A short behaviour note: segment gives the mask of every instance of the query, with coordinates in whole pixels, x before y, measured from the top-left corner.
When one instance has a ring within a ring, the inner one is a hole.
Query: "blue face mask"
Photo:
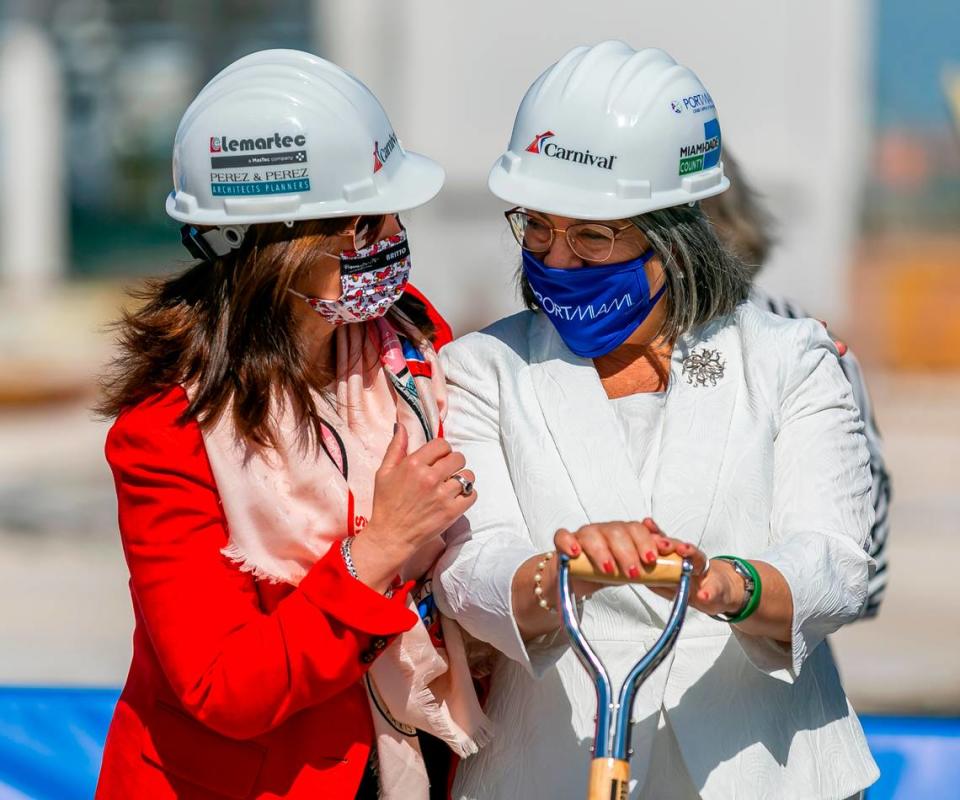
[[[525,273],[540,308],[549,318],[568,348],[577,355],[589,358],[602,356],[617,348],[645,321],[666,289],[666,282],[652,298],[643,265],[655,254],[650,248],[637,259],[610,265],[562,269],[548,267],[534,255],[524,250],[522,256]]]

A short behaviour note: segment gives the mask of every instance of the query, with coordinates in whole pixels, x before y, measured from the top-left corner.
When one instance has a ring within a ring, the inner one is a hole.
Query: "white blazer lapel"
[[[577,356],[568,350],[545,315],[539,313],[532,325],[530,345],[531,379],[547,426],[587,519],[593,523],[637,518],[637,480],[625,448],[618,421],[591,360]]]
[[[699,544],[705,531],[713,503],[742,372],[741,352],[733,328],[718,320],[698,334],[681,337],[673,352],[660,452],[650,514],[667,534]],[[542,413],[587,521],[640,520],[648,511],[640,502],[637,478],[625,447],[619,424],[592,361],[570,353],[546,317],[539,314],[531,329],[530,356],[532,381]],[[671,603],[644,588],[633,587],[641,600],[661,619],[666,619]]]
[[[730,423],[741,383],[742,357],[734,326],[717,320],[697,335],[683,336],[675,347],[671,364],[671,385],[666,399],[664,425],[652,503],[652,515],[666,534],[698,544],[702,540],[714,502],[720,472],[729,442]]]

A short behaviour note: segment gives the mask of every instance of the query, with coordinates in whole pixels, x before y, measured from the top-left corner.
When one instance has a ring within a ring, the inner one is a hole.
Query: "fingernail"
[[[638,567],[634,565],[629,568],[628,574],[632,578],[638,578],[640,575],[640,571]]]
[[[574,556],[578,556],[580,553],[580,549],[578,545],[574,544],[572,544],[570,550],[571,548],[571,552]]]
[[[654,551],[650,550],[644,553],[644,560],[648,563],[652,563],[656,561],[656,555]]]
[[[614,568],[612,562],[606,560],[602,566],[603,571],[608,574],[614,574]]]
[[[703,601],[709,601],[710,597],[709,593],[706,591],[701,591],[699,594],[699,598]]]
[[[658,549],[665,550],[669,548],[669,544],[670,543],[665,540],[662,539],[657,542]]]

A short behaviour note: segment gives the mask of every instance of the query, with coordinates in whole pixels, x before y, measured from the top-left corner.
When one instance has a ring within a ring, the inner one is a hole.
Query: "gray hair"
[[[708,220],[697,205],[682,205],[654,211],[629,219],[645,236],[661,260],[665,272],[667,313],[658,335],[669,341],[716,318],[730,314],[749,295],[751,280],[750,271],[739,258],[724,248]],[[518,279],[523,300],[528,309],[538,310],[536,299],[521,267]]]

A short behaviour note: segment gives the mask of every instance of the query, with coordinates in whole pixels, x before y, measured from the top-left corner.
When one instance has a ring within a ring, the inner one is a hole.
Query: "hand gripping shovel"
[[[678,637],[687,609],[693,566],[691,562],[675,554],[659,557],[654,565],[641,565],[642,574],[637,578],[630,578],[621,574],[609,575],[596,571],[583,553],[574,560],[560,553],[559,564],[559,600],[564,628],[581,661],[593,679],[597,696],[596,729],[587,800],[626,800],[629,789],[629,762],[632,706],[637,690],[668,654]],[[581,631],[574,598],[570,588],[570,576],[595,582],[614,584],[637,583],[653,586],[679,586],[665,629],[655,644],[633,667],[620,689],[618,699],[614,703],[610,678],[604,666]]]

